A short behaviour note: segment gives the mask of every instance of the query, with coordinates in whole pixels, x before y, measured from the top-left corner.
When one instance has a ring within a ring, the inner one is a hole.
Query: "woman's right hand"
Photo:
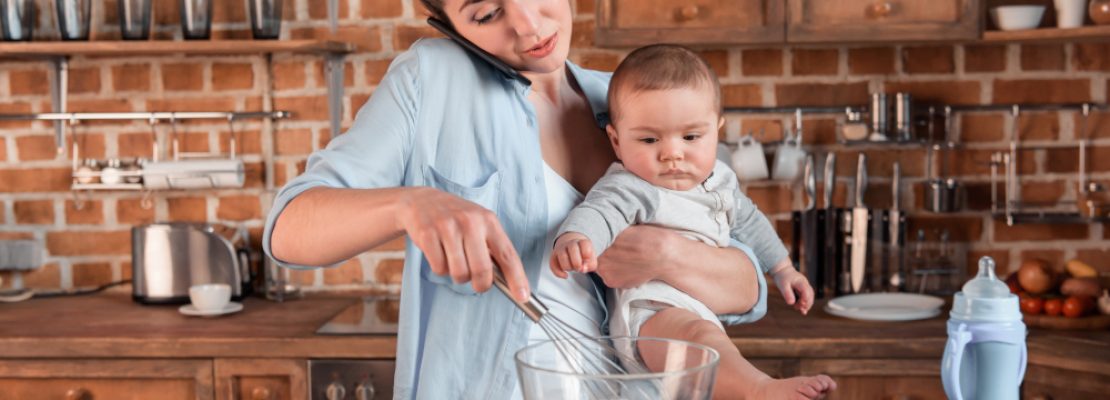
[[[529,296],[528,282],[519,256],[494,213],[472,202],[436,189],[425,188],[409,192],[398,219],[402,228],[416,246],[422,250],[433,273],[443,276],[449,273],[455,283],[470,282],[475,291],[484,292],[491,287],[493,279],[493,262],[498,265],[513,295],[520,301],[526,301]]]

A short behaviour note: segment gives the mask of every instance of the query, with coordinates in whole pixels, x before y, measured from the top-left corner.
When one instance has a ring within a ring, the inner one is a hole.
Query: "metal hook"
[[[142,198],[140,202],[140,207],[145,210],[150,210],[153,206],[152,196],[153,190],[145,190]]]
[[[229,129],[229,148],[230,158],[234,159],[236,157],[237,149],[238,136],[233,124],[235,117],[235,113],[229,113],[227,118]]]
[[[159,143],[157,135],[156,125],[158,120],[152,114],[148,120],[149,125],[150,129],[152,149],[151,150],[151,159],[156,162],[160,160],[159,151]]]
[[[84,210],[85,200],[81,198],[80,194],[81,190],[71,190],[75,210],[79,211]]]
[[[179,146],[178,135],[176,127],[176,117],[174,112],[170,112],[169,120],[171,127],[171,140],[173,152],[173,160],[179,160],[179,155],[180,151]]]

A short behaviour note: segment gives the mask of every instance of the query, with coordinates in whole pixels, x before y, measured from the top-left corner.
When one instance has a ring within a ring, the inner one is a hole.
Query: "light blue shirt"
[[[263,242],[266,253],[271,254],[270,235],[275,221],[289,201],[306,190],[318,186],[349,188],[382,188],[402,186],[429,186],[458,196],[494,211],[522,259],[531,286],[535,287],[539,276],[547,224],[544,174],[535,109],[527,99],[530,87],[495,70],[447,39],[422,39],[394,60],[384,78],[357,116],[351,129],[309,157],[306,172],[288,183],[276,197],[266,225]],[[513,354],[526,344],[531,321],[497,290],[477,295],[469,284],[454,285],[449,276],[433,275],[420,250],[408,240],[403,274],[394,397],[400,399],[499,399],[509,397],[518,383]],[[607,110],[608,73],[582,69],[570,62],[566,65],[587,98],[599,122]],[[721,317],[727,325],[760,319],[766,311],[766,283],[756,264],[760,301],[749,313]],[[733,241],[756,265],[752,250]],[[278,261],[281,265],[293,268],[309,268]]]

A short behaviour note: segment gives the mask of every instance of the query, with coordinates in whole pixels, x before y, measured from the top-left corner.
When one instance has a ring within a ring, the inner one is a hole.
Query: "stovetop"
[[[349,306],[328,321],[317,330],[316,334],[333,335],[396,335],[398,327],[399,297],[364,297],[361,301]]]

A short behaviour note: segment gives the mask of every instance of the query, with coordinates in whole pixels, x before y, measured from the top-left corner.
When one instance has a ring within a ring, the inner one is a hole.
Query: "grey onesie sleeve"
[[[730,236],[735,239],[750,246],[759,259],[759,264],[764,273],[768,273],[778,263],[788,257],[788,252],[769,221],[766,217],[749,198],[740,191],[739,184],[734,184],[733,191],[736,205],[733,209],[730,218],[731,223]]]
[[[650,221],[656,211],[659,201],[659,194],[655,187],[614,163],[600,180],[591,188],[583,202],[573,208],[561,226],[556,237],[568,232],[577,232],[583,234],[590,240],[596,254],[600,256],[612,243],[618,234],[630,226]]]

